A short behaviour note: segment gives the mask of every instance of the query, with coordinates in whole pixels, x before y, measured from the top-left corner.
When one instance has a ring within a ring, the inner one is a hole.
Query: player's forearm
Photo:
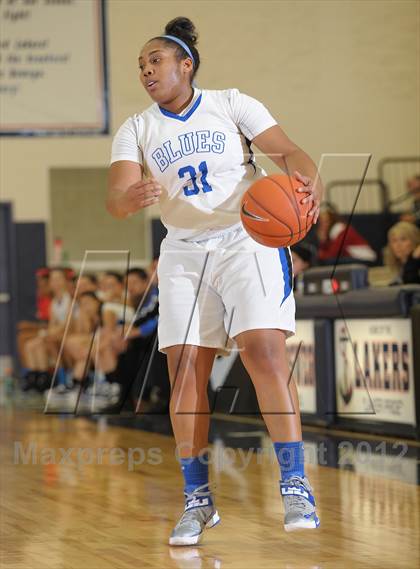
[[[122,199],[124,192],[123,190],[117,188],[113,188],[109,187],[106,204],[107,211],[114,217],[119,219],[123,219],[128,216],[123,206]]]
[[[122,219],[126,218],[130,214],[138,210],[136,196],[139,189],[135,186],[141,182],[143,174],[142,168],[139,164],[125,160],[122,160],[112,163],[108,175],[108,190],[106,206],[110,214],[117,218]],[[133,187],[134,189],[134,199],[133,196]]]

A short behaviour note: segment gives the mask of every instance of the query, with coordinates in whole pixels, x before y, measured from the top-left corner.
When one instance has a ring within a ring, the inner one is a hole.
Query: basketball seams
[[[279,219],[273,214],[270,212],[263,206],[252,196],[249,191],[247,197],[252,200],[255,204],[279,223],[286,228],[290,235],[289,239],[287,243],[289,244],[293,238],[294,234],[291,227],[283,221]],[[275,239],[277,236],[272,236],[261,233],[259,231],[249,228],[250,232],[256,236],[260,235],[264,237]],[[287,234],[284,238],[288,238]]]
[[[302,229],[301,222],[301,211],[296,197],[294,192],[295,192],[293,185],[292,179],[289,174],[288,177],[294,191],[293,194],[294,200],[294,204],[290,197],[288,192],[273,176],[266,176],[283,190],[283,191],[289,199],[289,201],[294,209],[297,215],[299,226],[299,232],[295,232],[300,235],[303,231],[306,235],[314,223],[309,221],[309,217],[307,212],[305,218],[305,227],[306,228]]]
[[[278,248],[279,247],[277,243],[276,242],[276,237],[271,236],[267,236],[263,234],[260,234],[251,230],[248,230],[248,234],[256,241],[261,244],[265,246]],[[286,244],[280,246],[282,247],[286,247],[290,246],[290,243],[292,239],[292,237],[290,237],[289,242],[288,240]]]
[[[262,237],[275,239],[280,237],[281,238],[285,237],[286,239],[287,235],[283,236],[284,235],[272,235],[264,233],[259,232],[249,228],[249,230],[257,235],[259,235]],[[305,231],[303,228],[301,231],[293,233],[291,235],[289,242],[302,234],[305,235]],[[284,247],[288,246],[290,245],[284,245],[286,246]],[[301,237],[299,237],[300,241]]]
[[[287,197],[295,212],[298,221],[299,229],[299,234],[301,231],[300,211],[295,194],[295,190],[291,179],[289,175],[288,177],[293,191],[293,200],[287,189],[282,186],[279,182],[277,182],[275,178],[271,176],[268,176],[268,180],[269,178],[274,184],[280,188]]]
[[[254,184],[255,188],[251,186],[246,192],[246,198],[253,201],[251,202],[260,209],[259,216],[267,215],[269,219],[264,229],[271,231],[278,234],[272,235],[260,232],[261,225],[243,216],[241,211],[241,217],[245,228],[254,239],[264,245],[272,247],[279,247],[276,239],[281,241],[281,247],[286,247],[291,246],[303,239],[313,224],[308,215],[304,210],[308,211],[308,207],[302,207],[307,204],[300,204],[296,195],[296,190],[298,181],[293,178],[279,175],[267,176]],[[281,203],[284,199],[284,194],[287,199],[278,212],[279,216],[284,215],[287,221],[277,216],[271,209],[271,205],[275,210],[279,208]],[[258,183],[264,181],[267,185],[267,194],[264,193],[264,186]],[[269,191],[273,191],[273,203],[269,199]],[[277,187],[271,189],[267,180],[274,184]],[[278,192],[279,187],[282,193],[276,197],[274,193]],[[290,183],[293,195],[289,195],[290,193],[289,183]],[[281,235],[282,230],[287,234]],[[300,217],[306,217],[305,221]],[[278,176],[279,181],[275,180]]]
[[[287,228],[290,232],[291,235],[293,235],[293,232],[291,227],[282,220],[280,219],[276,216],[259,202],[248,190],[247,194],[247,198],[248,197],[253,200],[256,205],[257,205],[265,212],[271,217],[282,224],[287,227]]]
[[[256,230],[249,229],[252,231],[264,237],[273,238],[279,238],[287,237],[287,234],[286,236],[280,235],[272,235],[255,231]],[[301,231],[291,234],[293,238],[301,234],[305,234],[305,230],[303,228]]]

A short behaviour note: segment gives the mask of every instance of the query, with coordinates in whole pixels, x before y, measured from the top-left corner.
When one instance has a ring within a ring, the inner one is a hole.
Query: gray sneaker
[[[92,413],[97,413],[108,407],[119,404],[120,399],[121,389],[121,385],[117,383],[111,383],[107,381],[102,381],[88,388],[82,403],[84,410],[88,410]]]
[[[78,397],[79,386],[75,383],[71,388],[61,384],[56,387],[48,390],[44,392],[45,406],[45,411],[66,412],[70,412],[75,410]]]
[[[285,530],[289,532],[300,529],[312,529],[316,528],[320,525],[320,521],[316,513],[316,507],[315,500],[313,496],[313,491],[306,477],[302,478],[298,476],[294,476],[280,483],[281,494],[283,498],[285,512],[284,525]]]
[[[212,528],[221,521],[219,515],[213,504],[211,493],[208,489],[208,484],[199,487],[190,494],[186,494],[184,513],[175,527],[169,539],[169,545],[184,546],[197,544],[199,541],[205,528]]]

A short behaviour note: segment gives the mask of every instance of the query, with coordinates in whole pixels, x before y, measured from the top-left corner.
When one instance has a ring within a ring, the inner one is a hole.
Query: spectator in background
[[[133,307],[139,304],[139,313],[149,305],[149,294],[144,295],[148,287],[148,274],[142,269],[131,269],[127,276],[125,290],[123,278],[117,273],[107,272],[102,278],[103,294],[106,300],[103,304],[92,291],[83,292],[79,297],[77,316],[71,324],[71,332],[65,343],[65,354],[72,363],[72,381],[65,385],[58,385],[48,397],[48,404],[62,408],[74,409],[78,395],[80,383],[85,380],[85,376],[94,367],[94,382],[86,383],[87,388],[81,400],[82,407],[87,405],[89,409],[101,410],[118,402],[121,391],[121,384],[126,384],[130,377],[135,377],[137,370],[121,366],[125,373],[121,374],[117,368],[120,354],[124,363],[125,349],[129,349],[127,364],[131,365],[130,355],[138,360],[142,354],[138,344],[134,353],[133,341],[140,338],[141,333],[137,328],[138,321],[132,322],[134,315]],[[127,289],[127,306],[124,307],[124,293]],[[97,332],[93,341],[93,332]]]
[[[64,272],[67,282],[67,290],[71,298],[75,297],[74,296],[77,279],[75,272],[71,267],[63,267],[59,270],[62,270]]]
[[[416,226],[420,228],[420,174],[408,179],[407,182],[408,195],[412,197],[413,201],[412,210],[401,215],[399,220],[410,222],[416,224]]]
[[[316,255],[316,250],[312,244],[303,242],[302,241],[291,247],[291,251],[293,268],[293,288],[299,292],[303,292],[303,273],[315,263]]]
[[[141,308],[144,294],[147,288],[148,278],[147,272],[140,268],[133,268],[128,271],[126,279],[127,303],[124,320],[124,313],[119,314],[118,319],[105,312],[110,310],[109,303],[105,302],[103,306],[103,317],[104,325],[101,331],[101,335],[98,360],[98,365],[105,375],[108,381],[119,381],[114,372],[117,368],[118,358],[121,353],[125,352],[128,347],[129,340],[139,337],[141,335],[135,324],[137,322],[134,310]],[[123,282],[121,284],[123,290]]]
[[[129,296],[132,300],[136,309],[133,325],[131,331],[127,334],[127,339],[146,338],[155,332],[157,328],[158,310],[158,291],[156,286],[153,281],[150,281],[149,275],[144,269],[136,268],[128,270],[127,279],[127,285]]]
[[[393,277],[391,284],[420,284],[420,229],[415,225],[406,221],[401,221],[391,227],[388,233],[388,244],[384,254],[385,264],[392,271]]]
[[[68,408],[74,410],[79,392],[80,384],[91,367],[95,358],[95,350],[93,346],[93,336],[101,324],[101,312],[102,304],[93,291],[84,291],[78,297],[78,317],[71,322],[68,336],[65,338],[64,351],[66,359],[69,363],[71,369],[70,378],[67,377],[65,382],[57,381],[53,389],[45,393],[48,406],[57,407],[61,409]]]
[[[97,279],[98,288],[96,292],[97,296],[103,303],[105,295],[104,286],[106,279],[106,273],[104,272],[99,272],[96,277]]]
[[[78,277],[73,273],[71,277],[72,287],[70,292],[72,299],[72,310],[70,326],[72,329],[76,326],[77,328],[77,320],[79,317],[79,300],[82,294],[86,292],[94,292],[97,296],[98,286],[98,282],[96,277],[94,274],[86,273]]]
[[[36,271],[36,321],[19,321],[17,328],[17,342],[20,361],[25,374],[27,372],[28,364],[25,354],[25,344],[31,339],[37,336],[38,332],[47,327],[50,315],[50,308],[52,297],[49,285],[49,268],[41,268]]]
[[[316,228],[317,236],[319,241],[318,252],[318,260],[324,264],[353,260],[356,262],[374,262],[378,256],[368,243],[353,227],[348,225],[339,214],[335,206],[325,201],[321,206],[320,214]]]
[[[106,375],[112,372],[116,366],[116,354],[113,346],[115,341],[116,336],[122,336],[123,332],[121,327],[125,325],[126,322],[130,323],[134,315],[134,309],[125,293],[124,282],[123,276],[115,272],[109,271],[104,274],[102,285],[103,300],[102,313],[102,324],[98,341],[98,364],[104,380]]]
[[[36,283],[37,287],[36,294],[36,304],[37,310],[36,315],[36,319],[41,322],[48,323],[50,316],[50,307],[52,299],[52,294],[50,289],[49,278],[49,268],[40,268],[36,273]]]
[[[103,317],[103,325],[99,328],[95,341],[92,346],[92,333],[95,329],[95,320],[89,319],[90,324],[84,332],[76,331],[66,340],[66,352],[73,361],[73,389],[57,388],[57,393],[48,398],[48,402],[61,408],[74,409],[79,389],[75,389],[84,379],[84,374],[93,366],[95,370],[95,382],[88,387],[81,400],[81,405],[96,411],[107,412],[113,410],[126,398],[128,390],[138,375],[141,362],[152,343],[157,326],[157,290],[153,283],[149,283],[149,277],[146,271],[140,268],[129,269],[126,279],[127,301],[125,327],[119,300],[124,289],[122,279],[116,278],[116,274],[109,272],[104,276],[103,289],[108,300],[102,306],[102,317],[106,310],[113,312],[115,307],[109,306],[115,303],[119,305],[117,311],[107,316],[108,320],[106,326]],[[86,311],[87,294],[92,296],[91,300],[97,297],[91,293],[85,293],[80,298],[80,316]],[[87,311],[97,318],[98,314],[92,301]],[[133,307],[138,307],[135,316]],[[121,283],[121,289],[116,283]]]
[[[98,281],[96,275],[89,273],[81,275],[76,283],[77,291],[79,297],[86,292],[91,292],[96,293],[98,289]]]
[[[148,287],[148,282],[149,278],[147,273],[144,269],[140,268],[132,268],[128,270],[126,279],[127,287],[127,291],[130,302],[134,309],[138,308],[146,291]]]
[[[79,298],[79,315],[71,332],[65,343],[65,349],[68,354],[73,360],[73,380],[80,383],[84,379],[83,375],[85,367],[89,368],[88,363],[89,350],[92,344],[92,335],[100,326],[102,322],[101,318],[102,314],[102,303],[95,294],[94,292],[86,291],[81,294]]]
[[[134,385],[135,380],[139,374],[141,364],[145,356],[151,348],[153,337],[157,329],[158,311],[158,301],[157,288],[149,279],[148,273],[143,268],[133,268],[128,271],[126,279],[128,297],[132,305],[137,310],[123,331],[121,326],[115,333],[106,353],[102,355],[102,365],[106,373],[106,378],[109,383],[120,384],[121,398],[125,399],[129,388]],[[108,390],[110,404],[115,403],[115,385],[113,391]],[[141,385],[135,385],[134,390],[140,391]],[[143,377],[138,378],[141,384]]]
[[[128,303],[125,297],[124,279],[122,275],[116,272],[107,271],[102,280],[102,288],[103,314],[103,325],[104,331],[113,332],[117,325],[126,321],[130,322],[134,314],[133,307]]]
[[[299,243],[291,247],[292,260],[293,264],[293,274],[295,278],[313,265],[316,257],[316,251],[314,251],[312,246],[308,245],[303,242],[299,242]]]
[[[112,373],[116,367],[118,354],[114,348],[115,338],[123,335],[122,329],[126,322],[131,322],[134,315],[134,310],[125,293],[124,280],[123,276],[116,272],[108,271],[102,276],[101,280],[102,294],[100,299],[103,303],[101,313],[101,326],[95,338],[94,352],[95,354],[95,377],[98,384],[95,388],[95,392],[100,393],[109,386],[105,385],[106,380],[111,381],[113,378]]]
[[[36,337],[27,341],[24,348],[25,354],[25,359],[28,369],[25,374],[25,378],[23,386],[24,391],[35,388],[42,392],[49,387],[51,376],[49,372],[50,365],[55,365],[57,360],[59,348],[62,340],[68,313],[71,305],[71,299],[68,289],[68,280],[64,269],[55,268],[50,270],[49,279],[49,287],[53,296],[50,308],[50,316],[47,328],[39,331]]]

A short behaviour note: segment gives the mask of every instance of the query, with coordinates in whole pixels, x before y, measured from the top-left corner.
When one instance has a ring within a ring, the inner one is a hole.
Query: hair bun
[[[165,35],[172,35],[177,37],[191,45],[195,45],[198,38],[198,34],[193,23],[189,18],[183,17],[177,17],[169,22],[165,27]]]

